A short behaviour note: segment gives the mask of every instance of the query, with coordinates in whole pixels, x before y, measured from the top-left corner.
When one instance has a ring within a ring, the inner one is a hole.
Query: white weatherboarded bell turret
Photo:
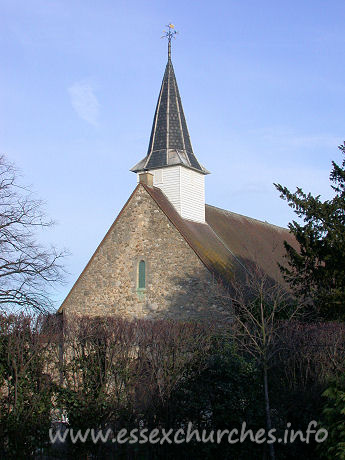
[[[174,35],[169,24],[169,31],[165,34],[168,38],[168,59],[160,91],[152,128],[147,156],[130,170],[137,173],[139,182],[139,177],[142,173],[147,172],[153,174],[153,185],[161,189],[178,212],[184,219],[205,223],[205,175],[209,173],[198,161],[194,155],[183,110],[180,96],[171,59],[171,39]]]

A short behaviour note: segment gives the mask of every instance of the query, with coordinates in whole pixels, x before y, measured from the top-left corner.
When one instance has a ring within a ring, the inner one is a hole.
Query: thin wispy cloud
[[[82,119],[94,126],[98,126],[100,104],[94,92],[94,89],[90,83],[84,81],[80,81],[74,83],[68,90],[73,108],[81,119]]]

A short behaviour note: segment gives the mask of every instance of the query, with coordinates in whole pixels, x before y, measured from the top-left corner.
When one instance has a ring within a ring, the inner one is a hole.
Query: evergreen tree
[[[334,198],[322,202],[320,195],[314,196],[310,193],[306,194],[301,188],[297,188],[295,193],[291,193],[287,188],[279,184],[274,184],[281,194],[281,198],[285,199],[299,218],[303,219],[303,224],[293,221],[289,224],[289,228],[296,238],[299,245],[299,249],[285,242],[288,263],[287,267],[281,267],[284,276],[294,290],[296,294],[315,307],[320,316],[327,319],[345,320],[345,157],[341,166],[332,161],[333,168],[330,174],[331,187],[334,191]],[[338,147],[345,156],[345,143]]]
[[[330,385],[323,394],[327,401],[324,406],[323,412],[324,426],[328,432],[328,438],[326,443],[320,445],[320,450],[323,454],[322,458],[345,460],[345,412],[344,408],[345,398],[345,379],[343,375],[342,378],[337,380],[332,381]]]

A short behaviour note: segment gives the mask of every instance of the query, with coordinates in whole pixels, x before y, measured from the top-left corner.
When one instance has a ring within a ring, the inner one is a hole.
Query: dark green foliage
[[[214,342],[207,366],[200,375],[189,381],[184,382],[174,393],[169,403],[175,418],[175,426],[182,421],[191,421],[201,432],[204,428],[208,434],[213,430],[230,430],[234,428],[241,430],[242,422],[246,422],[247,427],[255,432],[265,424],[263,401],[263,392],[261,375],[253,360],[245,359],[239,355],[229,338],[216,337]],[[260,458],[264,449],[262,445],[256,445],[248,440],[241,444],[229,444],[226,435],[220,444],[212,443],[193,443],[183,446],[184,458],[196,458],[211,459],[219,457],[225,459],[229,458],[244,459]]]
[[[324,401],[322,395],[329,382],[345,373],[345,324],[332,322],[307,323],[292,321],[281,331],[279,347],[280,351],[275,357],[270,377],[270,384],[272,405],[278,416],[273,424],[283,432],[288,421],[295,430],[301,430],[304,434],[308,425],[313,420],[318,422],[318,428],[322,427],[320,423]],[[286,446],[282,445],[277,446],[278,459],[295,459],[312,460],[319,458],[318,445],[312,435],[309,443],[302,442],[298,439],[293,443]]]
[[[141,427],[167,426],[174,421],[172,407],[169,403],[173,391],[185,382],[199,373],[204,366],[208,355],[211,335],[205,328],[195,323],[187,323],[167,321],[126,321],[119,318],[79,318],[65,324],[65,335],[64,386],[61,390],[59,401],[60,408],[68,413],[69,427],[76,431],[80,429],[84,432],[88,428],[103,429],[105,433],[109,427],[115,433],[124,428],[131,429]],[[71,445],[70,450],[77,454],[89,452],[99,456],[109,455],[109,450],[116,453],[117,459],[121,455],[139,450],[143,458],[152,458],[152,446],[127,446],[94,444],[90,442]]]
[[[262,369],[256,360],[239,348],[234,338],[234,330],[229,334],[190,323],[176,323],[169,321],[126,321],[119,318],[75,319],[72,326],[64,325],[64,351],[65,361],[61,364],[57,350],[61,331],[55,334],[53,326],[22,316],[2,318],[0,333],[1,390],[0,397],[0,458],[33,458],[38,448],[55,459],[81,458],[108,459],[211,459],[215,458],[245,460],[268,458],[267,444],[256,444],[248,439],[243,443],[229,444],[225,435],[221,443],[193,441],[187,444],[132,444],[92,443],[90,436],[87,443],[70,443],[70,436],[60,451],[49,445],[48,431],[56,413],[63,411],[67,414],[70,429],[84,433],[88,429],[103,430],[104,434],[110,427],[116,435],[122,428],[173,429],[186,428],[189,423],[208,437],[213,430],[215,441],[218,430],[241,429],[242,422],[255,433],[265,425]],[[271,403],[272,426],[282,435],[288,421],[294,429],[305,431],[310,421],[322,419],[322,393],[326,387],[327,381],[344,373],[344,325],[335,323],[304,324],[290,321],[281,327],[268,378]],[[330,394],[324,413],[324,425],[332,434],[329,447],[339,448],[341,440],[338,430],[344,396],[344,386],[339,386]],[[308,444],[297,442],[289,445],[275,444],[276,460],[298,459],[309,460],[318,458],[315,442]],[[64,371],[61,380],[56,370]],[[51,374],[46,373],[48,363]]]
[[[290,283],[295,293],[315,306],[319,315],[325,319],[345,320],[345,158],[341,166],[332,161],[333,168],[330,174],[331,187],[334,191],[334,197],[329,200],[322,201],[319,196],[314,196],[310,193],[306,194],[301,188],[297,188],[296,193],[291,193],[285,186],[275,184],[281,195],[304,223],[293,222],[288,225],[300,246],[300,251],[286,243],[288,267],[281,267],[286,280]],[[345,155],[345,144],[338,147]]]
[[[254,432],[264,425],[264,415],[262,403],[262,390],[260,373],[253,363],[239,356],[227,338],[215,337],[208,352],[207,362],[200,368],[200,362],[195,363],[178,382],[171,393],[163,400],[148,401],[143,405],[142,394],[133,406],[122,407],[121,411],[113,411],[106,423],[102,422],[105,412],[110,409],[111,399],[109,399],[104,408],[92,405],[86,393],[85,398],[64,394],[63,399],[70,416],[70,427],[77,428],[100,427],[125,428],[129,430],[138,427],[139,423],[150,430],[158,427],[177,430],[192,421],[193,429],[206,430],[207,436],[212,430],[216,440],[216,431],[236,428],[240,431],[242,422],[245,421]],[[71,451],[79,455],[86,452],[91,452],[99,458],[114,458],[163,459],[188,459],[193,458],[212,459],[219,455],[221,458],[252,459],[254,454],[260,457],[265,449],[262,445],[256,445],[249,441],[242,444],[229,444],[225,435],[222,444],[196,442],[180,445],[161,444],[155,445],[125,445],[121,446],[81,444],[70,446]]]
[[[333,380],[323,394],[326,401],[323,408],[323,426],[328,430],[328,438],[324,445],[320,445],[320,450],[322,454],[322,458],[331,459],[345,460],[345,378],[343,374],[342,378]]]

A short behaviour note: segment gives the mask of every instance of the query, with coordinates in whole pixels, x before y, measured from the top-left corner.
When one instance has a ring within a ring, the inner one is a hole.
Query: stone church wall
[[[103,240],[63,304],[63,312],[67,315],[120,315],[126,317],[136,317],[186,319],[204,319],[226,314],[219,304],[219,291],[213,283],[212,276],[185,240],[143,187],[139,186]],[[138,289],[138,264],[142,259],[146,263],[146,287],[144,291]]]

